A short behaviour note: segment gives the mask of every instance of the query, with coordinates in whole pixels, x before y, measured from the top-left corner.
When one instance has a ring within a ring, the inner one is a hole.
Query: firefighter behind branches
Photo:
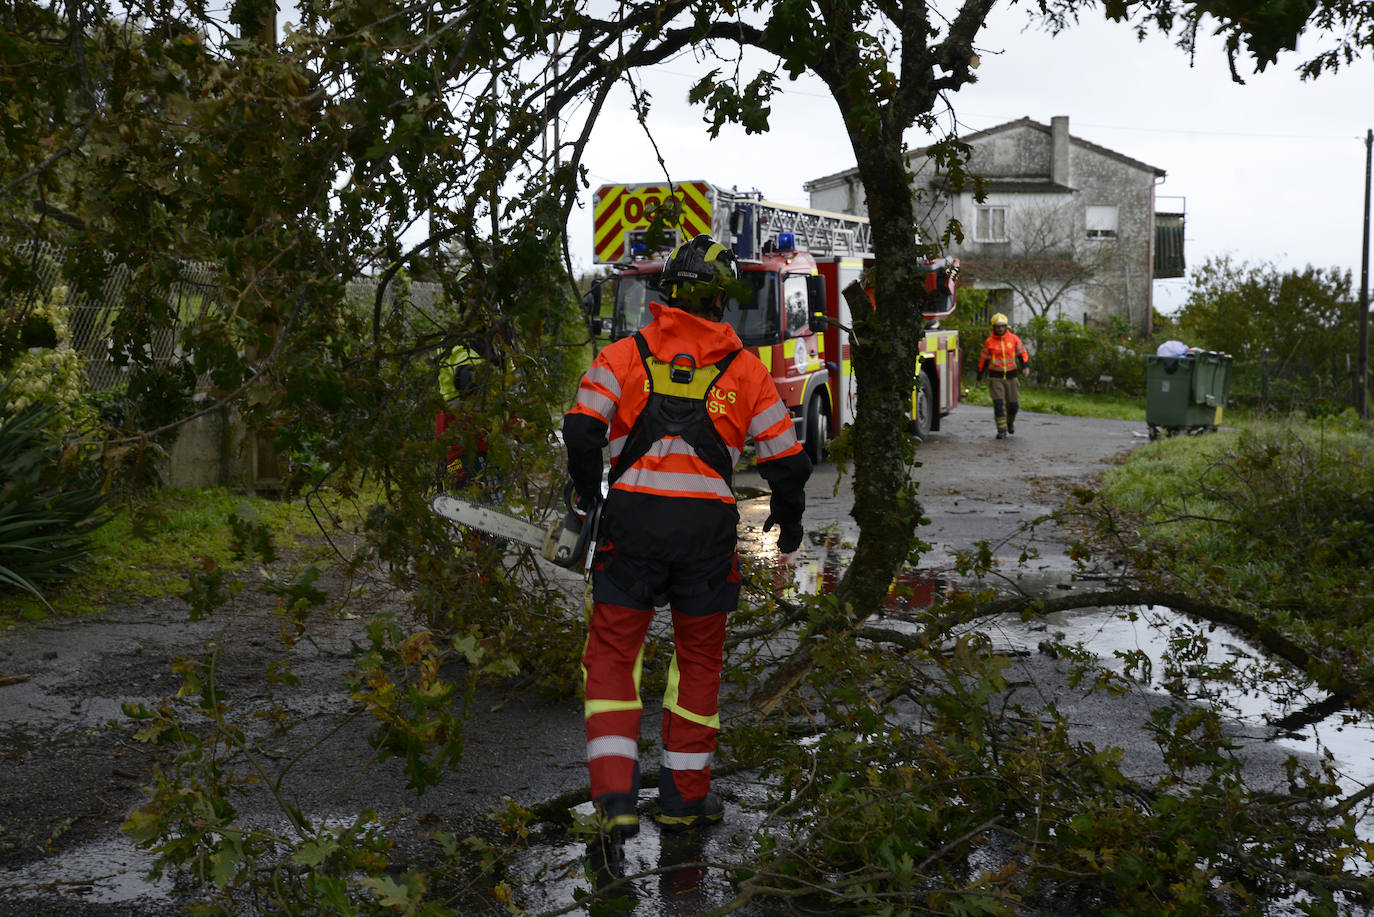
[[[446,407],[435,416],[435,439],[448,444],[438,470],[438,482],[441,489],[462,490],[483,480],[487,473],[489,445],[480,415],[490,397],[504,385],[502,344],[507,336],[504,328],[494,333],[470,335],[458,343],[441,359],[437,376],[438,388]]]
[[[738,606],[740,580],[736,551],[738,513],[731,475],[748,437],[753,437],[758,470],[771,487],[771,502],[765,532],[779,524],[778,550],[787,555],[800,547],[806,484],[812,465],[794,435],[793,422],[766,369],[722,320],[724,296],[739,280],[739,264],[730,249],[702,234],[676,247],[665,263],[661,283],[668,303],[651,302],[652,322],[640,332],[605,347],[581,380],[576,404],[563,420],[569,470],[582,509],[590,510],[601,495],[602,447],[610,445],[609,489],[601,517],[601,541],[592,572],[592,608],[583,660],[588,769],[602,849],[638,833],[640,681],[644,642],[655,608],[670,605],[675,644],[663,705],[659,808],[655,817],[666,831],[683,831],[721,822],[724,804],[710,788],[710,770],[719,727],[718,704],[727,614]]]
[[[997,312],[991,319],[991,331],[982,348],[977,370],[977,378],[980,383],[985,373],[990,374],[989,393],[993,404],[996,429],[996,439],[1001,440],[1015,433],[1015,420],[1019,406],[1019,389],[1018,376],[1029,368],[1028,353],[1020,338],[1009,331],[1007,316]]]

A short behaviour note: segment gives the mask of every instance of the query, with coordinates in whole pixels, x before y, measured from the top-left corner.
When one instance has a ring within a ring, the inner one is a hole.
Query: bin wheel
[[[1149,440],[1154,441],[1158,438],[1159,432],[1159,428],[1154,425],[1149,425],[1148,428]]]

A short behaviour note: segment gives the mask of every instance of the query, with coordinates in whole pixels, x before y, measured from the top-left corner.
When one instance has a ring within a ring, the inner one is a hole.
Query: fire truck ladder
[[[790,232],[794,234],[797,249],[818,254],[833,254],[864,255],[872,253],[871,228],[867,218],[846,214],[792,207],[767,201],[756,201],[751,206],[756,208],[760,238],[777,244],[779,233]]]

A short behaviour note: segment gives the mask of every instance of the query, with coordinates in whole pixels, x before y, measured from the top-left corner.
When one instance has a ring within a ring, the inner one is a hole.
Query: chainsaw
[[[543,557],[556,565],[570,569],[581,565],[585,576],[589,578],[599,526],[602,504],[599,500],[595,507],[585,515],[572,506],[572,489],[570,484],[565,491],[567,510],[562,519],[547,527],[510,514],[500,509],[447,494],[439,494],[430,502],[433,511],[453,523],[471,528],[538,550]]]

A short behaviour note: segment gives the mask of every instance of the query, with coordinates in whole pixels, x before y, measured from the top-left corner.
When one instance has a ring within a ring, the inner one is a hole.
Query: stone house
[[[931,237],[939,236],[950,219],[958,220],[965,237],[946,252],[962,260],[961,285],[989,290],[988,311],[1007,313],[1014,324],[1036,315],[1061,316],[1099,327],[1117,315],[1139,334],[1151,333],[1153,279],[1182,276],[1182,214],[1156,214],[1155,190],[1166,171],[1070,135],[1068,116],[1057,116],[1047,125],[1023,117],[961,138],[972,149],[967,171],[985,180],[985,200],[975,201],[972,187],[955,192],[920,148],[907,154],[913,174],[913,196],[918,222]],[[806,182],[812,208],[860,214],[868,213],[856,168]]]

